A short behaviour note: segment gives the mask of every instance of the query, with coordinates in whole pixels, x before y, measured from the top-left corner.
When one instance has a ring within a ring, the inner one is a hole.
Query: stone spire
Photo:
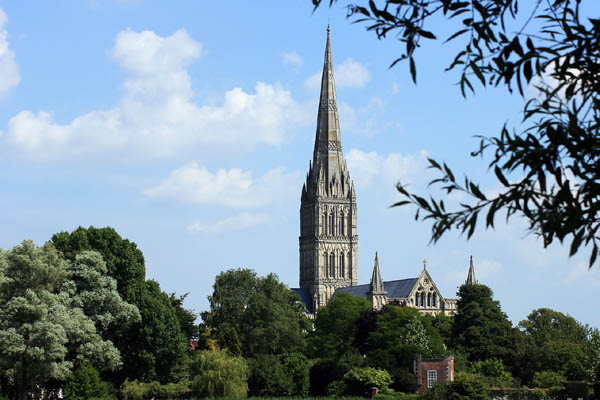
[[[317,171],[321,171],[328,182],[332,182],[336,180],[344,180],[346,169],[345,164],[343,160],[336,93],[332,60],[330,33],[330,29],[328,25],[327,32],[327,37],[321,85],[320,99],[319,104],[315,142],[313,156],[313,167]]]
[[[471,255],[470,260],[470,265],[468,275],[465,284],[476,284],[478,283],[475,277],[474,267],[473,263],[473,259]]]
[[[383,282],[381,278],[379,266],[378,255],[376,251],[375,260],[372,277],[370,282],[369,291],[367,295],[369,300],[373,304],[373,309],[378,310],[383,308],[387,302],[387,292],[385,290]]]
[[[370,292],[377,293],[381,293],[385,291],[382,279],[381,278],[378,259],[378,254],[376,251],[375,261],[371,280],[370,287]]]
[[[328,27],[315,139],[313,158],[309,166],[305,184],[302,189],[300,213],[300,288],[305,289],[315,302],[313,311],[326,304],[338,288],[346,287],[358,284],[358,245],[356,193],[343,157],[332,63],[330,32]]]

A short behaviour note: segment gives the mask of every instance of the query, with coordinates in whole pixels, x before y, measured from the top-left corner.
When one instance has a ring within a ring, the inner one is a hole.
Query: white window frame
[[[435,370],[427,370],[427,388],[431,388],[437,381],[437,371]]]

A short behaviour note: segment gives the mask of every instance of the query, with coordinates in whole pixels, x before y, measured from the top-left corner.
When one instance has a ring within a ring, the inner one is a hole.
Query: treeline
[[[399,393],[414,393],[417,389],[413,363],[418,354],[425,358],[443,358],[451,354],[455,357],[456,383],[439,387],[423,396],[430,399],[460,398],[489,399],[491,389],[510,395],[546,398],[558,395],[566,388],[586,399],[595,384],[596,398],[600,393],[600,334],[597,329],[581,324],[570,316],[545,308],[532,311],[527,318],[514,327],[493,297],[492,289],[484,285],[464,285],[459,289],[458,313],[455,317],[421,315],[417,309],[390,305],[379,311],[374,311],[368,300],[343,293],[336,296],[327,306],[319,309],[315,321],[307,321],[299,299],[272,275],[262,278],[249,270],[229,270],[217,276],[210,302],[210,311],[203,313],[201,344],[206,350],[216,345],[246,359],[250,369],[248,382],[250,394],[264,396],[305,395],[363,395],[373,386]],[[295,360],[293,369],[285,363],[291,356]]]
[[[483,285],[463,285],[459,290],[458,314],[452,318],[444,315],[423,316],[415,309],[391,305],[375,312],[367,300],[340,293],[311,320],[307,317],[299,297],[271,274],[262,278],[250,269],[227,270],[217,276],[209,299],[210,309],[201,314],[202,322],[197,326],[195,314],[184,307],[185,296],[164,293],[157,282],[145,279],[144,256],[134,243],[122,238],[111,228],[89,228],[55,234],[48,243],[39,248],[28,240],[8,251],[0,251],[0,392],[9,399],[26,400],[28,395],[53,399],[60,387],[67,399],[175,399],[216,397],[241,398],[248,396],[283,397],[365,395],[373,385],[382,389],[384,398],[415,398],[416,384],[413,361],[418,354],[428,359],[455,355],[455,383],[435,386],[422,397],[433,399],[488,399],[491,390],[531,398],[556,396],[566,389],[586,398],[593,385],[600,398],[600,335],[598,330],[582,324],[570,316],[548,309],[534,310],[514,328],[489,288]]]

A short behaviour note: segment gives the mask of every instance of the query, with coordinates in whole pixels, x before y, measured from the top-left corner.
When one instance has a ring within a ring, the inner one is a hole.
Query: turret
[[[383,281],[382,280],[379,267],[378,254],[376,251],[374,266],[371,280],[369,288],[368,297],[373,306],[373,309],[380,310],[386,304],[387,300],[387,296],[388,292],[385,290]]]
[[[470,265],[468,274],[467,279],[465,282],[465,284],[472,284],[470,285],[478,284],[477,279],[476,281],[475,275],[473,262],[473,258],[471,255],[470,260]]]

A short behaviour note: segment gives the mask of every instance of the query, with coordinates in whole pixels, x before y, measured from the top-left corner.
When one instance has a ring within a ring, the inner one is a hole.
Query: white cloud
[[[215,221],[207,222],[208,221],[197,220],[191,223],[187,228],[189,233],[194,234],[212,234],[236,230],[244,230],[269,221],[269,215],[258,213],[259,214],[251,213],[241,213],[241,214],[231,217]]]
[[[419,156],[407,155],[403,155],[399,153],[391,153],[387,155],[383,155],[373,151],[367,153],[357,149],[351,149],[345,156],[351,175],[357,187],[365,188],[374,184],[387,186],[388,185],[393,186],[400,180],[403,184],[414,183],[425,175],[425,169],[426,167],[425,158],[428,154],[423,150]]]
[[[198,105],[192,102],[191,79],[185,67],[202,55],[202,45],[191,38],[185,30],[179,30],[170,36],[162,37],[151,31],[135,32],[127,29],[117,35],[112,57],[127,73],[123,84],[124,94],[118,106],[106,111],[92,111],[74,119],[70,124],[62,125],[55,122],[51,112],[23,110],[9,121],[6,140],[18,150],[32,158],[43,159],[113,153],[127,159],[133,156],[140,158],[164,158],[191,151],[208,153],[239,151],[247,151],[260,143],[277,146],[284,141],[286,131],[296,125],[305,123],[303,109],[295,102],[290,93],[277,84],[257,83],[254,93],[246,93],[240,88],[233,88],[225,93],[220,105]]]
[[[285,65],[289,65],[294,68],[299,68],[303,65],[303,61],[299,54],[295,52],[287,52],[282,54],[282,63]]]
[[[197,161],[187,165],[172,171],[167,178],[158,185],[143,192],[148,196],[154,198],[173,199],[180,202],[194,204],[218,205],[235,208],[249,208],[265,206],[276,202],[291,195],[297,195],[297,189],[300,184],[299,174],[289,173],[282,167],[269,170],[261,177],[257,179],[253,178],[252,172],[234,168],[228,170],[220,169],[214,173],[198,165]]]
[[[596,265],[591,269],[589,269],[589,265],[587,261],[582,260],[578,262],[568,271],[567,276],[563,279],[562,283],[567,284],[582,284],[594,286],[600,286],[600,271]]]
[[[10,91],[18,85],[20,81],[20,75],[18,66],[15,60],[15,55],[9,44],[7,39],[8,33],[4,27],[8,20],[7,16],[1,7],[0,10],[0,99],[6,97]]]
[[[341,63],[341,64],[334,66],[334,76],[336,87],[341,88],[347,87],[360,88],[364,86],[372,80],[366,66],[359,62],[351,59],[353,58],[348,58]],[[305,80],[305,88],[310,91],[319,91],[321,82],[322,71],[318,71]]]

